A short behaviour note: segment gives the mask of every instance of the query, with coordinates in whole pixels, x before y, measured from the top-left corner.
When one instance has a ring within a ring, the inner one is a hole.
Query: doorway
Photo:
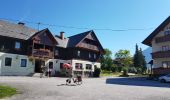
[[[42,70],[41,67],[43,61],[41,60],[37,60],[39,59],[35,60],[35,73],[41,73]]]
[[[49,69],[53,69],[53,62],[49,62]]]

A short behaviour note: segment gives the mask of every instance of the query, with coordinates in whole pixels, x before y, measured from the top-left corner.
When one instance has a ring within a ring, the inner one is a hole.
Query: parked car
[[[159,77],[159,81],[165,83],[166,82],[170,82],[170,74],[167,74],[167,75]]]

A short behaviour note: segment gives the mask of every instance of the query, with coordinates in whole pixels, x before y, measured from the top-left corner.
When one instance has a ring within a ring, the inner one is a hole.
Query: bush
[[[128,71],[129,73],[133,73],[137,74],[137,69],[134,67],[129,67]]]
[[[137,74],[142,74],[143,72],[142,73],[142,68],[138,68],[140,67],[136,68],[137,70]]]
[[[123,68],[124,67],[117,67],[119,73],[120,72],[121,72]]]
[[[117,67],[113,66],[112,68],[111,66],[111,71],[113,72],[117,72],[118,71]]]
[[[94,72],[93,73],[93,77],[100,77],[100,72],[101,72],[100,68],[95,68]]]

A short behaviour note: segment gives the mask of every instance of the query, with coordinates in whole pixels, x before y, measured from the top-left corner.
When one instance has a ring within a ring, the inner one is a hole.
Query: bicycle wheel
[[[66,80],[66,85],[67,85],[71,84],[71,80],[69,79]]]
[[[77,85],[81,85],[82,83],[82,81],[75,80],[77,81],[75,82]]]

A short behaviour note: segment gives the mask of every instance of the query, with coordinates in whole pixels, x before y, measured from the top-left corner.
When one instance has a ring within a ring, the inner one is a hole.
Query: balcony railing
[[[83,43],[82,43],[78,46],[80,47],[89,49],[98,51],[98,47],[94,45]]]
[[[153,59],[158,58],[170,58],[170,51],[160,51],[158,52],[152,53],[152,57]]]
[[[155,38],[155,42],[158,43],[166,42],[170,41],[170,34],[160,37]]]
[[[34,49],[32,54],[34,55],[32,56],[39,57],[52,58],[53,58],[53,52],[49,51],[51,50],[43,49]]]

